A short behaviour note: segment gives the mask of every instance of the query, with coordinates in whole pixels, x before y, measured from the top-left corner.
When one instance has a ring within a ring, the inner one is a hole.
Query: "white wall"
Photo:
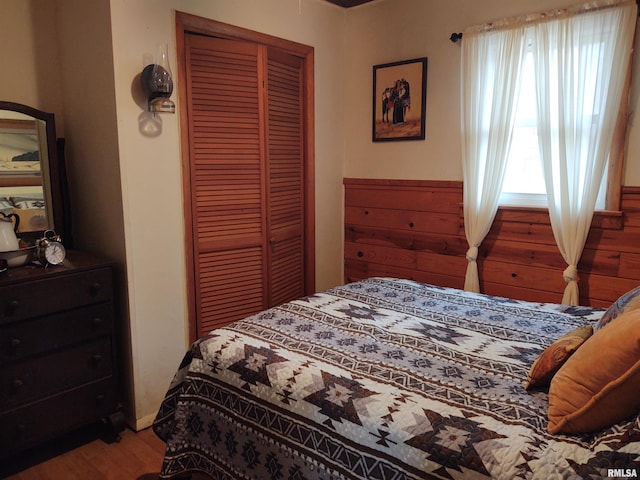
[[[132,93],[132,81],[142,69],[144,56],[155,52],[157,42],[169,42],[171,66],[176,78],[175,27],[174,14],[176,10],[224,22],[313,46],[315,50],[315,103],[316,123],[315,140],[317,289],[323,289],[342,282],[342,175],[345,138],[342,119],[343,97],[343,40],[344,10],[319,0],[110,0],[117,125],[127,257],[136,423],[141,428],[150,423],[186,346],[187,310],[180,145],[178,115],[162,115],[163,133],[155,138],[144,137],[138,130],[138,119],[142,111]]]
[[[57,60],[61,77],[61,92],[65,111],[58,118],[65,118],[67,174],[71,200],[74,249],[101,254],[116,262],[114,289],[115,293],[119,359],[119,372],[122,376],[123,399],[129,413],[133,419],[133,392],[130,332],[127,283],[123,202],[118,145],[114,84],[109,0],[56,0],[55,23],[58,27],[57,42],[60,54]]]
[[[0,100],[24,104],[48,112],[57,113],[56,123],[58,136],[64,136],[64,122],[62,116],[61,74],[58,65],[58,46],[55,40],[57,33],[56,24],[52,20],[55,16],[55,5],[48,0],[0,0],[0,58],[2,62],[0,69]]]
[[[507,17],[581,3],[576,0],[486,0],[480,1],[458,0],[378,0],[360,8],[347,10],[346,44],[350,46],[346,52],[345,72],[348,107],[345,112],[345,128],[348,134],[345,151],[345,177],[448,180],[462,180],[460,125],[459,81],[460,43],[454,44],[449,39],[452,32],[460,32],[467,27]],[[373,143],[371,139],[372,81],[372,65],[415,58],[428,56],[426,139],[422,141],[388,142]],[[640,185],[640,126],[633,113],[630,124],[627,162],[624,179],[624,185]],[[640,104],[640,75],[636,75],[631,109],[636,110]],[[638,52],[634,72],[638,72]]]

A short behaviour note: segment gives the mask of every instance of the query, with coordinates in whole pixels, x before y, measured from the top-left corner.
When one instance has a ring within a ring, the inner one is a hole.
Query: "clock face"
[[[57,242],[51,242],[46,248],[44,252],[44,256],[46,261],[50,264],[55,265],[62,263],[66,255],[66,251],[64,247],[61,243]]]

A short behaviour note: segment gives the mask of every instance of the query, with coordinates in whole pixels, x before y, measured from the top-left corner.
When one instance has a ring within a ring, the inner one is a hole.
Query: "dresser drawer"
[[[0,457],[6,457],[18,451],[58,435],[94,421],[116,410],[117,405],[116,394],[116,388],[113,379],[104,379],[60,394],[39,402],[35,402],[0,414]]]
[[[2,295],[0,299],[0,324],[16,321],[100,302],[104,302],[112,299],[112,270],[106,267],[92,270],[34,281],[24,284],[5,285],[2,289]]]
[[[112,375],[111,337],[104,337],[94,341],[48,355],[35,357],[27,360],[10,364],[0,369],[0,412],[26,402],[35,400],[52,394],[108,376]]]
[[[79,308],[62,313],[35,318],[21,322],[0,324],[0,366],[9,361],[18,360],[30,356],[47,352],[56,349],[76,344],[99,336],[110,335],[113,329],[113,305],[108,302]]]

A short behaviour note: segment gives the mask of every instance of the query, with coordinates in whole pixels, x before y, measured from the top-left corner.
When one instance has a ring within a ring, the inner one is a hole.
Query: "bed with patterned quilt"
[[[593,360],[594,351],[602,353],[593,370],[610,362],[601,345],[593,342],[616,331],[621,316],[602,326],[603,309],[526,302],[390,278],[371,278],[331,289],[278,306],[209,333],[190,347],[177,371],[153,424],[154,432],[167,443],[160,478],[171,478],[199,472],[217,479],[386,479],[566,479],[640,476],[639,341],[630,347],[636,363],[620,373],[619,358],[612,359],[616,378],[597,393],[587,393],[586,405],[565,405],[581,385],[571,384],[571,368],[579,370],[588,363],[578,355]],[[630,329],[640,332],[640,315],[635,316]],[[611,413],[612,402],[629,410]],[[585,336],[571,333],[585,329],[596,332]],[[610,398],[611,389],[624,397]],[[534,362],[545,372],[533,372]]]

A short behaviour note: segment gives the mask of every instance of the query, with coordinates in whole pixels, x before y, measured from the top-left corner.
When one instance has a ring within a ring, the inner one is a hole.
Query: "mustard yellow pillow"
[[[589,325],[579,327],[561,337],[548,347],[536,358],[529,371],[527,380],[525,385],[525,389],[539,388],[549,386],[552,378],[560,368],[568,359],[593,333],[593,327]]]
[[[558,433],[586,433],[601,430],[640,412],[640,309],[626,311],[605,328],[598,330],[569,358],[552,379],[549,392],[548,431],[553,434]]]

